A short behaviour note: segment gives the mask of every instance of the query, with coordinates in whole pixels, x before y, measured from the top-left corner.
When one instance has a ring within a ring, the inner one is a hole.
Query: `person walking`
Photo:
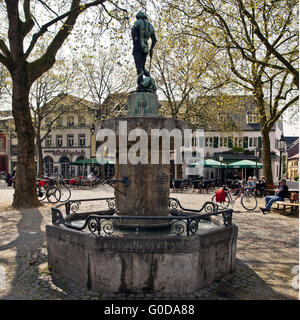
[[[283,201],[284,199],[285,198],[289,196],[289,192],[288,187],[286,184],[286,180],[285,179],[281,179],[280,182],[280,184],[278,188],[275,192],[275,195],[271,196],[266,196],[265,199],[266,207],[264,208],[260,208],[263,214],[266,214],[266,212],[269,212],[272,205],[275,201]]]

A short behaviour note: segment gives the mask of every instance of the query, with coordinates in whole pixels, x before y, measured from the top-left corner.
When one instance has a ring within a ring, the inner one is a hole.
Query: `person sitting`
[[[258,191],[260,197],[263,197],[261,196],[265,195],[266,185],[266,181],[264,176],[261,176],[261,177],[257,184],[256,188]]]
[[[280,184],[278,188],[275,192],[275,195],[271,196],[266,196],[265,199],[266,207],[264,208],[260,208],[263,214],[264,214],[267,212],[269,212],[272,205],[275,201],[282,201],[289,196],[289,192],[288,187],[286,184],[286,180],[285,179],[281,179],[280,182]]]
[[[251,188],[251,192],[253,192],[254,191],[257,196],[257,189],[256,191],[258,182],[257,179],[257,177],[255,176],[253,176],[253,184]]]
[[[252,177],[250,176],[249,175],[247,182],[244,187],[247,188],[251,189],[250,190],[251,193],[254,189],[255,185],[255,184]]]

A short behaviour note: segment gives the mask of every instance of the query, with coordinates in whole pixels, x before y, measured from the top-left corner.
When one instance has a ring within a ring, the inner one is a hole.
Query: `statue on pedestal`
[[[137,91],[140,92],[151,92],[156,93],[156,88],[155,81],[151,78],[150,73],[151,63],[153,52],[154,47],[157,42],[155,34],[153,25],[148,21],[148,17],[144,12],[139,11],[136,16],[137,20],[135,22],[131,30],[132,37],[133,41],[133,54],[136,68],[138,76],[137,82],[138,86]],[[150,58],[150,67],[148,72],[145,68],[146,59],[149,52]],[[151,46],[149,51],[148,41],[151,37]]]

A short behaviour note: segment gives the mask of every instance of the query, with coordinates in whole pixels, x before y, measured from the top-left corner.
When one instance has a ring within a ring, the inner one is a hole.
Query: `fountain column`
[[[127,107],[128,113],[126,117],[103,120],[97,123],[97,130],[104,129],[110,129],[114,131],[116,136],[116,149],[115,180],[121,180],[125,177],[128,178],[129,184],[125,186],[121,183],[116,184],[117,190],[115,190],[116,208],[117,213],[121,216],[169,216],[169,205],[170,164],[162,164],[162,143],[160,139],[159,143],[159,147],[156,151],[159,160],[159,164],[151,164],[151,129],[167,129],[169,133],[174,129],[179,129],[182,135],[181,146],[183,142],[183,130],[189,128],[189,123],[184,121],[171,118],[163,118],[158,116],[158,112],[159,104],[157,94],[149,92],[134,92],[129,95],[127,103]],[[135,129],[142,129],[147,133],[148,145],[148,164],[131,164],[129,158],[127,164],[119,164],[121,152],[125,152],[127,157],[129,150],[137,141],[128,141],[128,134]],[[117,225],[120,227],[144,227],[149,228],[166,227],[169,225],[160,221],[138,219],[140,220],[123,220]],[[120,122],[126,123],[127,130],[120,132]],[[174,150],[174,142],[171,137],[169,151]],[[120,150],[123,143],[127,140],[127,148]],[[118,192],[119,189],[122,193]]]

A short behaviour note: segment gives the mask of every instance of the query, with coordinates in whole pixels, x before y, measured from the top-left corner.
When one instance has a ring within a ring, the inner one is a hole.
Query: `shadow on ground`
[[[287,300],[291,299],[291,298],[278,292],[274,291],[272,287],[265,282],[253,269],[249,267],[246,263],[239,259],[237,259],[237,267],[236,271],[216,281],[217,286],[211,298],[219,298],[229,300]]]
[[[50,214],[42,211],[38,208],[26,209],[15,212],[22,215],[17,224],[17,237],[7,244],[0,246],[0,254],[5,257],[5,250],[13,250],[15,254],[14,257],[1,258],[1,264],[9,271],[7,277],[8,279],[12,274],[9,291],[0,299],[44,299],[51,296],[53,297],[62,298],[59,292],[51,288],[51,284],[41,278],[41,271],[39,267],[40,264],[47,261],[46,251],[46,239],[45,232],[41,230],[41,226],[43,218],[43,214]],[[14,268],[14,272],[10,271]]]

